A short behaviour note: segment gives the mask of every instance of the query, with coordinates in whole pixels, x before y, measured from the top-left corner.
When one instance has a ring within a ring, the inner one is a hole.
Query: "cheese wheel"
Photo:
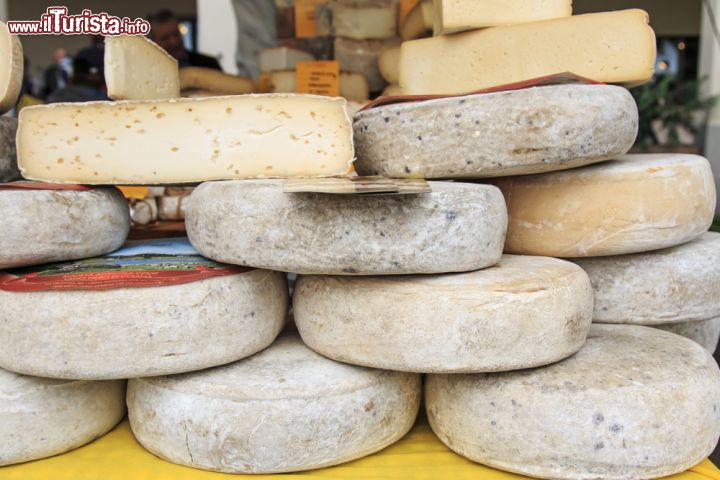
[[[557,85],[510,91],[387,105],[360,112],[354,119],[355,148],[358,157],[355,166],[360,175],[379,175],[404,178],[480,178],[535,173],[572,168],[612,158],[626,153],[634,143],[638,127],[638,113],[635,101],[625,88],[607,85]]]
[[[0,21],[0,115],[1,115],[13,108],[16,103],[21,90],[24,71],[23,50],[19,36],[10,34],[7,26],[5,22]]]
[[[399,68],[400,46],[387,47],[381,51],[378,56],[378,64],[379,70],[382,76],[387,83],[397,85],[399,81]]]
[[[654,325],[701,320],[720,316],[720,233],[707,232],[696,240],[676,247],[638,254],[574,260],[588,273],[593,286],[595,302],[594,320],[599,323],[613,323]]]
[[[128,204],[117,189],[99,188],[85,191],[68,190],[0,189],[0,211],[4,212],[0,217],[0,269],[31,265],[97,256],[116,250],[124,243],[129,232],[130,222]]]
[[[469,273],[432,276],[370,277],[300,276],[293,298],[295,322],[304,341],[310,348],[327,357],[347,363],[401,371],[447,373],[501,371],[545,365],[567,357],[582,348],[592,320],[592,288],[586,274],[576,265],[557,259],[541,257],[503,256],[501,262],[490,268]]]
[[[9,116],[0,116],[0,183],[4,183],[22,179],[21,175],[17,165],[16,148],[15,137],[18,125],[17,119]]]
[[[125,381],[94,382],[55,380],[25,376],[0,369],[0,466],[30,461],[63,453],[90,442],[112,429],[125,416]]]
[[[228,95],[236,95],[245,94],[253,92],[254,86],[253,81],[248,78],[240,76],[228,74],[221,71],[209,68],[199,67],[184,67],[179,70],[179,76],[180,88],[182,91],[192,89],[203,90]]]
[[[697,321],[673,323],[654,326],[656,328],[674,333],[690,339],[701,345],[712,354],[716,351],[718,343],[720,339],[720,317],[711,319]]]
[[[193,191],[186,209],[186,226],[191,243],[204,256],[223,262],[297,273],[343,275],[389,275],[419,273],[440,273],[475,270],[493,265],[500,260],[506,224],[505,204],[498,190],[491,186],[454,183],[431,182],[432,193],[415,195],[383,195],[379,196],[283,193],[281,180],[206,182]]]
[[[507,202],[509,221],[505,251],[509,253],[566,257],[585,257],[615,255],[648,251],[674,246],[693,240],[707,231],[712,222],[715,210],[716,196],[713,174],[706,159],[695,155],[661,154],[657,155],[628,155],[614,161],[572,170],[538,175],[502,178],[492,181],[502,190]]]
[[[96,379],[111,379],[159,375],[191,371],[232,362],[253,354],[271,344],[283,327],[287,305],[287,288],[283,273],[261,270],[252,270],[243,273],[206,279],[184,284],[141,288],[120,288],[105,290],[14,292],[0,291],[0,338],[4,339],[4,348],[0,350],[0,366],[20,373],[57,378]]]
[[[506,373],[463,375],[431,375],[427,377],[425,402],[431,428],[450,449],[474,461],[493,467],[539,478],[631,480],[655,478],[680,472],[697,464],[713,451],[720,434],[720,371],[714,359],[698,344],[674,334],[647,327],[622,325],[593,325],[584,348],[574,356],[547,367]]]
[[[299,471],[334,465],[371,454],[399,440],[414,424],[421,396],[419,375],[370,369],[341,364],[315,354],[294,335],[285,334],[269,348],[251,358],[222,367],[183,375],[130,380],[128,395],[129,418],[134,435],[144,447],[164,459],[187,466],[230,473],[273,473]]]

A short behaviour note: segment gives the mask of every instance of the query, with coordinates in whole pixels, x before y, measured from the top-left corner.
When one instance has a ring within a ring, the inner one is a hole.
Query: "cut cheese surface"
[[[478,2],[477,0],[434,0],[433,23],[433,34],[437,36],[451,33],[488,27],[527,23],[545,20],[568,17],[572,15],[572,0],[494,0]]]
[[[16,103],[21,90],[24,71],[23,50],[19,36],[10,34],[6,23],[0,21],[0,115],[1,115],[13,108]]]
[[[290,70],[295,69],[297,62],[304,61],[314,61],[313,55],[307,52],[287,47],[276,47],[262,50],[259,55],[260,72],[269,72],[281,70]]]
[[[647,327],[624,325],[593,325],[585,345],[575,356],[546,367],[505,373],[465,375],[429,375],[426,379],[425,403],[431,428],[449,448],[473,461],[504,470],[539,478],[636,480],[662,477],[683,471],[695,465],[713,451],[720,435],[720,371],[714,359],[698,344],[674,334]]]
[[[18,123],[16,118],[8,116],[0,116],[0,183],[6,183],[21,179],[21,175],[17,165],[16,146],[16,135]]]
[[[240,96],[154,101],[74,103],[24,108],[21,113],[18,134],[18,157],[20,168],[26,178],[61,183],[106,184],[144,184],[187,183],[230,178],[309,176],[331,176],[348,173],[353,160],[352,130],[343,99],[305,95],[244,95]],[[138,145],[142,145],[142,155],[138,155]]]
[[[677,334],[692,340],[704,347],[710,354],[714,354],[717,348],[720,337],[720,317],[714,319],[686,322],[672,323],[653,326],[656,328]]]
[[[380,73],[386,82],[390,84],[398,84],[399,80],[399,72],[400,46],[387,47],[381,51],[378,56],[378,64]]]
[[[104,72],[109,97],[116,100],[157,100],[175,98],[180,97],[180,87],[177,60],[155,43],[143,36],[107,36],[105,42]]]
[[[0,232],[0,269],[4,269],[97,256],[116,250],[125,242],[130,228],[130,221],[127,202],[117,189],[95,189],[87,191],[15,189],[0,189]]]
[[[411,10],[405,18],[399,30],[400,35],[403,41],[411,40],[431,35],[433,28],[434,16],[433,5],[433,0],[420,0]]]
[[[648,24],[648,14],[641,10],[625,10],[613,12],[580,15],[567,18],[485,29],[406,42],[402,46],[400,58],[400,84],[407,94],[459,94],[565,72],[570,72],[599,82],[632,85],[643,84],[653,77],[656,52],[655,34]]]
[[[46,291],[32,292],[0,291],[0,333],[7,343],[0,353],[0,367],[35,376],[98,380],[152,376],[192,371],[228,363],[250,356],[271,344],[283,327],[287,308],[287,286],[283,273],[261,270],[251,270],[247,272],[174,285],[98,290]],[[43,310],[31,307],[43,304]],[[98,321],[98,312],[102,312],[102,321]],[[27,351],[36,352],[28,357]]]
[[[537,175],[500,178],[493,181],[503,192],[508,205],[509,223],[505,249],[507,253],[564,257],[593,257],[643,252],[675,246],[697,238],[707,231],[713,220],[716,198],[713,175],[707,159],[695,155],[662,154],[658,155],[627,155],[618,160],[561,172],[554,172]]]
[[[125,381],[93,382],[56,380],[25,376],[0,369],[0,466],[30,461],[63,453],[90,442],[111,430],[125,415]]]
[[[399,45],[399,39],[396,37],[380,40],[356,40],[338,37],[334,41],[335,58],[338,62],[342,71],[355,72],[363,75],[367,80],[370,91],[377,92],[383,89],[386,83],[380,71],[378,59],[381,52],[385,49]]]
[[[431,182],[432,193],[413,195],[341,195],[283,192],[283,182],[275,180],[207,182],[195,189],[186,208],[186,225],[190,242],[205,256],[222,262],[296,273],[346,275],[392,275],[418,273],[440,273],[475,270],[493,265],[500,260],[506,225],[506,210],[502,195],[492,186],[455,183]]]
[[[594,320],[600,323],[614,323],[656,325],[703,320],[720,316],[720,272],[717,267],[720,263],[720,233],[707,232],[696,240],[671,248],[636,254],[574,260],[589,274],[594,289],[595,307]]]
[[[296,335],[284,334],[269,348],[246,360],[204,371],[174,376],[130,380],[128,395],[129,418],[134,435],[142,445],[156,455],[172,462],[197,468],[233,473],[275,473],[308,470],[338,464],[368,455],[398,441],[413,426],[420,402],[420,379],[419,375],[362,368],[338,363],[320,356],[304,346]]]
[[[215,95],[239,95],[252,93],[254,88],[254,84],[252,80],[241,76],[228,74],[211,68],[195,67],[183,67],[179,72],[180,87],[182,91],[195,90],[213,93]]]
[[[537,173],[572,168],[597,162],[625,154],[633,145],[638,127],[638,114],[635,100],[624,87],[605,85],[556,85],[485,94],[385,105],[361,112],[354,117],[355,146],[358,158],[355,165],[360,175],[381,175],[396,178],[478,178]],[[388,96],[398,92],[387,91]]]
[[[398,9],[396,1],[392,0],[334,0],[329,3],[332,14],[332,29],[335,36],[359,40],[374,39],[381,39],[393,37],[397,34],[397,15]]]
[[[565,358],[582,348],[592,320],[592,289],[586,274],[577,266],[561,260],[542,257],[505,256],[493,267],[468,273],[428,276],[379,277],[301,276],[296,284],[293,299],[294,319],[303,340],[309,347],[326,357],[347,363],[399,371],[444,373],[501,371],[545,365]]]

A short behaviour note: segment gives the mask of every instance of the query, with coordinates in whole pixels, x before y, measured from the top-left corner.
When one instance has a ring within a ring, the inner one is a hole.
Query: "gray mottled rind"
[[[95,291],[0,292],[0,337],[4,340],[0,352],[0,366],[13,371],[43,377],[99,380],[151,376],[193,371],[232,362],[251,355],[271,344],[284,326],[288,300],[286,280],[282,273],[263,270],[253,270],[240,274],[217,277],[178,285],[142,288],[124,288]]]
[[[716,351],[717,346],[720,339],[720,317],[707,320],[673,323],[661,325],[656,325],[653,327],[674,333],[690,339],[696,342],[702,346],[712,354]]]
[[[186,207],[186,226],[189,238],[194,247],[205,256],[221,262],[307,274],[358,275],[389,275],[423,273],[440,273],[477,270],[497,263],[501,257],[507,221],[504,198],[494,186],[440,182],[431,182],[433,193],[414,195],[347,195],[282,193],[283,180],[247,180],[204,183],[194,190]]]
[[[627,152],[635,142],[638,126],[638,111],[632,96],[622,87],[606,85],[560,85],[531,88],[512,91],[383,106],[358,113],[354,119],[354,134],[357,159],[355,165],[359,174],[407,178],[477,178],[538,173],[572,168],[609,159]]]
[[[630,480],[657,478],[683,471],[697,464],[713,451],[720,435],[720,369],[706,350],[688,339],[652,328],[629,325],[593,325],[584,348],[575,355],[551,366],[508,373],[464,375],[429,375],[426,380],[426,406],[431,427],[443,442],[456,452],[477,462],[505,470],[540,478]]]
[[[153,453],[171,462],[202,469],[233,473],[277,473],[322,468],[369,455],[399,440],[414,424],[421,398],[420,375],[370,369],[346,365],[324,358],[305,347],[296,335],[283,334],[271,347],[252,357],[229,365],[191,374],[130,380],[128,391],[129,418],[133,432],[140,443]]]
[[[611,323],[656,325],[709,319],[720,316],[720,233],[708,232],[695,240],[675,247],[643,253],[571,260],[587,271],[593,286],[595,302],[594,321],[601,323]]]
[[[22,177],[17,165],[16,148],[16,134],[18,123],[16,118],[5,116],[0,116],[0,183],[5,183],[21,179]]]
[[[99,188],[86,191],[62,190],[36,190],[24,189],[0,190],[0,256],[0,269],[85,258],[102,255],[118,249],[125,242],[130,226],[129,208],[126,201],[117,189]]]
[[[125,415],[125,381],[94,382],[53,380],[20,375],[0,369],[0,466],[30,461],[63,453],[88,443],[110,431]]]
[[[586,274],[574,264],[553,258],[518,256],[504,256],[497,265],[478,271],[459,274],[389,277],[300,276],[293,298],[295,321],[303,340],[310,348],[327,357],[347,363],[399,371],[445,373],[503,371],[539,366],[560,360],[578,351],[584,343],[592,320],[593,303],[591,286]]]

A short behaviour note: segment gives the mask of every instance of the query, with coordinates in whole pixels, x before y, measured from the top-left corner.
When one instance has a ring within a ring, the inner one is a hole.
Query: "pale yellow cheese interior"
[[[15,105],[21,89],[24,69],[22,44],[18,36],[10,35],[7,26],[4,22],[0,21],[0,115],[11,109]]]

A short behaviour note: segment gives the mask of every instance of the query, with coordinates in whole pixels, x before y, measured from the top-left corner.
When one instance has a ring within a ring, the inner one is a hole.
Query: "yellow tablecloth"
[[[47,459],[6,467],[0,467],[0,480],[209,480],[238,479],[237,475],[222,474],[182,467],[162,460],[145,451],[133,437],[127,419],[107,435],[85,446],[68,453]],[[274,478],[283,480],[307,478],[398,479],[412,478],[418,480],[448,478],[455,480],[499,480],[528,479],[522,476],[506,473],[474,463],[452,452],[433,435],[425,419],[421,417],[410,433],[397,443],[371,456],[335,467],[295,474],[250,476],[254,480]],[[710,461],[706,460],[697,466],[686,472],[668,478],[674,480],[720,480],[720,471]]]

